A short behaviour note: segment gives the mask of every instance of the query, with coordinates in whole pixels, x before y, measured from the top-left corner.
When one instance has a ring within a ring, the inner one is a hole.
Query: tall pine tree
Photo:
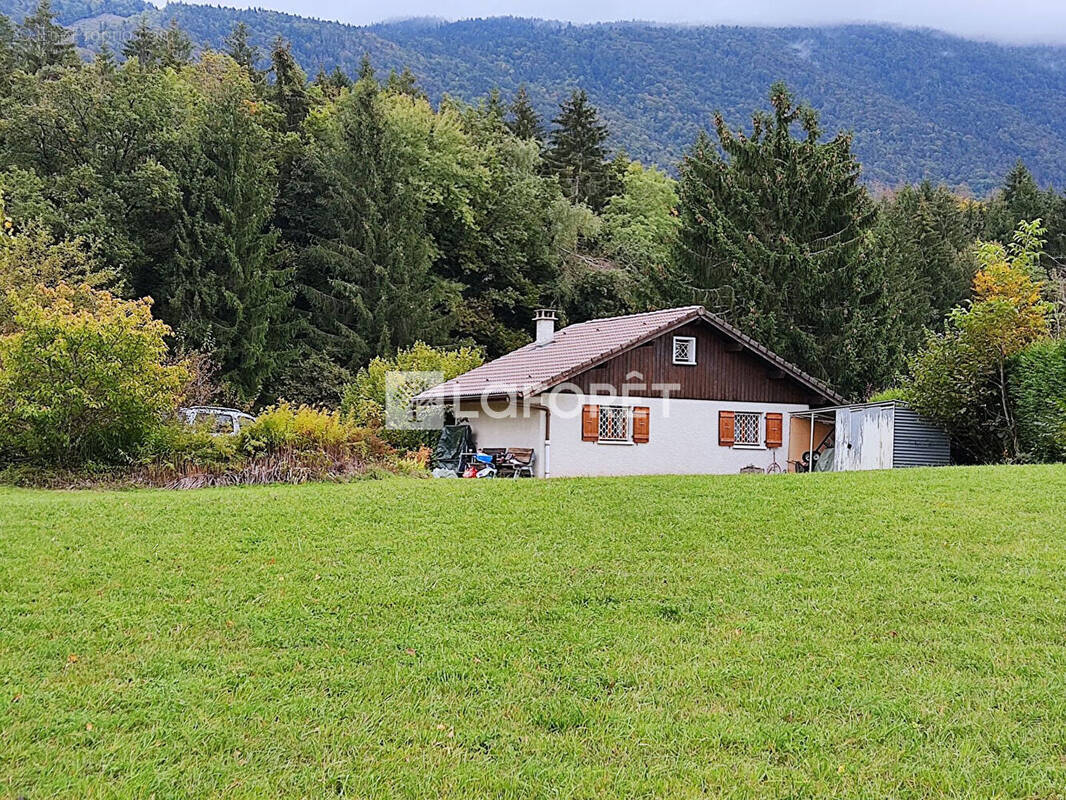
[[[876,210],[860,181],[860,167],[852,152],[850,135],[842,134],[823,144],[816,114],[809,106],[797,105],[784,85],[776,84],[771,91],[772,113],[755,113],[751,136],[729,130],[720,115],[715,118],[716,143],[703,133],[683,160],[679,190],[681,222],[678,262],[686,300],[698,299],[720,312],[750,335],[816,376],[826,379],[853,396],[884,383],[885,347],[891,336],[882,265],[863,254]],[[793,136],[793,126],[799,126],[799,139]]]
[[[158,65],[161,59],[161,47],[160,38],[150,24],[146,14],[141,14],[137,24],[124,44],[122,53],[127,60],[134,59],[143,67],[153,67]]]
[[[572,202],[585,204],[598,213],[610,197],[617,192],[615,173],[609,166],[606,144],[609,134],[607,126],[600,121],[596,108],[591,104],[585,90],[574,90],[571,96],[561,107],[559,116],[553,120],[555,127],[551,133],[546,158],[549,165],[558,178],[565,194]]]
[[[544,140],[544,130],[540,119],[532,105],[526,88],[524,84],[519,87],[510,108],[511,118],[508,122],[508,126],[514,135],[521,139],[532,140],[542,144]]]
[[[269,96],[283,113],[286,130],[296,131],[302,123],[310,109],[310,100],[307,90],[306,75],[297,63],[291,52],[291,46],[279,36],[275,39],[271,52],[271,60],[274,83]]]
[[[172,19],[165,30],[159,34],[159,43],[160,59],[163,66],[177,69],[192,62],[193,45],[187,33],[179,27],[176,20]]]
[[[901,345],[893,360],[900,366],[904,357],[916,352],[925,340],[927,329],[940,329],[947,313],[969,296],[974,271],[973,244],[978,232],[979,221],[957,197],[944,187],[925,182],[917,186],[907,186],[881,201],[874,231],[870,256],[884,265],[887,290],[891,294],[899,325],[895,339]]]
[[[299,307],[306,314],[305,346],[349,375],[376,355],[386,355],[419,339],[433,342],[445,336],[449,319],[440,282],[433,276],[431,242],[426,233],[424,204],[408,181],[401,145],[387,123],[378,84],[365,68],[363,76],[337,105],[333,122],[313,146],[310,169],[302,169],[301,183],[308,206],[302,217],[312,230],[309,246],[300,254],[297,276]]]
[[[43,68],[51,66],[73,66],[79,63],[70,31],[56,23],[56,15],[52,10],[50,0],[40,0],[34,13],[25,17],[19,27],[16,49],[21,65],[28,73],[35,73]]]
[[[1019,160],[1006,176],[1002,187],[989,202],[985,227],[981,238],[1009,243],[1019,222],[1040,219],[1046,229],[1046,246],[1041,259],[1043,266],[1054,274],[1066,272],[1066,197],[1060,195],[1051,188],[1041,189],[1027,167]]]
[[[254,79],[259,75],[258,66],[261,55],[258,47],[251,43],[251,33],[247,24],[239,20],[233,27],[232,32],[225,38],[223,52],[228,55]]]
[[[278,235],[271,225],[276,193],[276,170],[272,155],[268,121],[258,119],[264,112],[250,101],[254,93],[248,78],[231,66],[227,75],[224,66],[208,65],[223,71],[224,81],[208,83],[200,121],[188,139],[182,177],[186,189],[183,213],[177,232],[177,245],[169,281],[166,312],[177,328],[195,344],[212,350],[222,367],[221,376],[240,397],[254,399],[268,380],[285,364],[291,332],[286,325],[291,304],[287,288],[287,272],[279,266]]]

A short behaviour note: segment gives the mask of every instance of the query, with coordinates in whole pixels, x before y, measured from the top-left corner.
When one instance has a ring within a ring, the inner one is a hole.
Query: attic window
[[[680,365],[696,365],[696,341],[695,337],[689,337],[675,336],[673,339],[673,363]]]

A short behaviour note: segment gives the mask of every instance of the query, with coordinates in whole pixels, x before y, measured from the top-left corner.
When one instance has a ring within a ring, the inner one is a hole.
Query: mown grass
[[[0,796],[51,797],[813,797],[1057,797],[1066,782],[1066,467],[923,470],[843,475],[527,481],[414,481],[207,490],[67,493],[0,489]]]

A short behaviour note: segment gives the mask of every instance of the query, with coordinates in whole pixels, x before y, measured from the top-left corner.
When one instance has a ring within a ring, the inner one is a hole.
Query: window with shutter
[[[599,406],[598,440],[602,442],[627,442],[630,438],[630,416],[628,408],[621,406]]]
[[[760,447],[760,432],[761,414],[757,412],[734,412],[734,447]]]

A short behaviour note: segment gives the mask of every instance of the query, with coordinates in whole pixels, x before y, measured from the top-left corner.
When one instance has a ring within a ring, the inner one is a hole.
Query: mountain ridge
[[[1066,116],[1055,111],[1066,106],[1066,47],[1047,45],[1016,46],[977,41],[934,30],[884,25],[838,25],[806,28],[681,25],[632,21],[582,24],[513,17],[492,17],[449,22],[421,17],[359,26],[273,11],[172,3],[160,9],[138,0],[61,0],[54,5],[64,23],[73,24],[78,45],[89,53],[105,42],[116,50],[143,13],[157,25],[176,20],[200,47],[218,47],[238,19],[248,24],[263,52],[277,34],[291,41],[294,54],[309,74],[339,66],[352,75],[365,52],[379,71],[409,67],[433,102],[448,94],[472,103],[497,86],[507,97],[525,83],[537,110],[549,120],[558,104],[576,86],[584,87],[612,129],[612,145],[642,160],[673,168],[700,128],[707,128],[718,109],[731,127],[749,129],[752,110],[766,108],[769,85],[780,79],[821,112],[825,133],[851,129],[868,184],[883,188],[928,179],[982,195],[993,188],[1020,157],[1042,184],[1066,185]],[[18,18],[30,4],[25,0],[1,0],[0,10]]]

